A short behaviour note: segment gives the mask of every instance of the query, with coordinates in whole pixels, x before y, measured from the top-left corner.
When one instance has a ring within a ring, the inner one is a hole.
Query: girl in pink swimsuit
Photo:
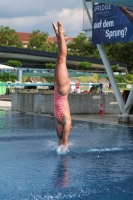
[[[66,148],[68,144],[68,137],[70,133],[71,125],[71,118],[69,106],[68,98],[67,98],[70,87],[70,80],[68,74],[66,63],[67,51],[67,47],[65,39],[65,31],[60,21],[59,22],[58,20],[57,25],[53,22],[52,24],[55,32],[56,34],[58,46],[58,55],[55,69],[54,76],[54,115],[57,120],[58,120],[58,124],[56,126],[56,131],[58,138],[59,138],[58,143],[59,146],[64,145]]]
[[[58,121],[61,122],[62,122],[62,119],[65,113],[64,102],[67,98],[67,95],[63,95],[65,96],[59,94],[59,91],[58,93],[56,82],[54,84],[54,113],[55,119],[56,117]]]

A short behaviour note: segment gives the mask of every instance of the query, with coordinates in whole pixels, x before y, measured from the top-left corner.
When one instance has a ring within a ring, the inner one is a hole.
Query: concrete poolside
[[[0,99],[0,110],[12,111],[11,110],[11,101],[1,101]]]
[[[92,122],[100,123],[109,124],[118,124],[118,114],[102,114],[104,115],[96,114],[74,114],[76,115],[72,115],[72,119],[75,120],[85,121]],[[0,101],[0,110],[11,111],[11,101]],[[36,114],[39,115],[43,115],[45,114]],[[45,115],[47,116],[48,116],[50,115]],[[31,114],[30,112],[29,114]]]
[[[78,115],[72,115],[72,119],[75,120],[85,121],[98,123],[111,124],[117,125],[118,123],[118,114],[101,114],[103,115],[99,114],[80,114]]]

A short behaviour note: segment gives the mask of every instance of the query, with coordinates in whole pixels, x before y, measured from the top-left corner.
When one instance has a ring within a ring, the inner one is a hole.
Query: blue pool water
[[[55,119],[51,117],[38,116],[0,111],[0,200],[51,200],[61,199],[65,200],[69,199],[76,200],[128,200],[133,199],[133,127],[106,125],[102,124],[74,121],[73,122],[73,127],[71,131],[70,139],[69,152],[64,155],[59,155],[55,150],[57,147],[57,139],[54,128],[56,123]]]

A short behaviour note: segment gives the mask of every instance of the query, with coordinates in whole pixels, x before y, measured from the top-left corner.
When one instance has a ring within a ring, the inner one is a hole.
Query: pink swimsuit
[[[57,118],[61,123],[62,119],[62,118],[65,112],[64,103],[64,102],[67,98],[67,95],[63,96],[58,93],[56,82],[54,84],[54,114],[55,118]]]

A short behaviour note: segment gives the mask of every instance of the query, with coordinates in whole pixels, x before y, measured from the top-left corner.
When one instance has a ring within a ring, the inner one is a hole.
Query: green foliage
[[[48,40],[48,36],[49,36],[48,32],[44,32],[39,30],[35,30],[30,34],[29,39],[29,43],[28,48],[30,49],[34,49],[42,51],[50,52],[54,52],[54,53],[58,52],[58,49],[56,44]]]
[[[54,63],[47,63],[45,64],[46,68],[50,69],[55,68],[56,64]]]
[[[46,43],[46,47],[45,51],[47,52],[51,52],[56,53],[58,52],[58,47],[55,43],[48,41]]]
[[[126,83],[133,84],[133,74],[126,74]]]
[[[126,77],[124,76],[118,76],[114,75],[115,78],[117,83],[126,83]]]
[[[121,76],[117,76],[115,75],[116,82],[118,83],[122,83],[133,84],[133,74],[127,74],[123,76],[119,75]]]
[[[85,70],[90,68],[92,65],[91,63],[84,61],[85,62],[80,62],[78,65],[79,68],[81,69],[85,69]]]
[[[127,43],[122,43],[108,44],[104,45],[105,49],[106,52],[109,59],[112,60],[113,60],[125,63],[126,64],[127,64],[129,70],[133,69],[133,42],[125,42]]]
[[[118,62],[122,62],[126,64],[127,64],[129,70],[133,70],[133,42],[125,42],[127,43],[122,43],[108,44],[104,45],[105,50],[109,59],[109,60],[113,60]],[[80,33],[77,37],[73,39],[73,42],[71,42],[67,45],[68,47],[68,54],[72,55],[90,57],[88,58],[92,57],[96,58],[101,59],[99,52],[97,48],[97,46],[92,44],[91,38],[86,38],[84,33]]]
[[[27,81],[28,77],[29,76],[22,76],[22,83],[25,83]]]
[[[6,64],[9,66],[17,67],[21,67],[22,65],[22,63],[20,61],[16,60],[8,60]]]
[[[18,47],[22,47],[22,42],[19,37],[19,36],[14,29],[10,29],[9,27],[0,26],[0,45],[3,46]]]
[[[34,49],[44,51],[46,51],[47,47],[46,42],[48,38],[48,33],[46,32],[42,32],[39,30],[35,30],[31,33],[33,34],[30,34],[29,39],[29,43],[28,48],[30,49]]]
[[[53,83],[54,81],[54,77],[42,77],[49,83]]]
[[[99,78],[98,74],[94,73],[93,76],[97,83],[98,81],[99,83]]]
[[[51,52],[58,52],[58,49],[56,44],[48,40],[48,36],[49,36],[48,32],[43,32],[39,30],[35,30],[31,33],[33,34],[30,34],[29,39],[29,43],[28,48],[30,49],[34,49],[42,51]]]
[[[14,82],[17,80],[17,76],[15,75],[11,75],[8,73],[4,72],[3,74],[0,74],[0,80],[1,82],[5,82],[9,81]]]
[[[95,83],[99,82],[99,78],[97,74],[93,74],[93,76],[83,77],[85,76],[77,77],[77,78],[80,82],[85,83],[91,82]]]
[[[111,67],[113,71],[114,71],[119,68],[119,64],[115,64],[117,65],[111,66]]]
[[[90,57],[94,57],[99,56],[99,55],[96,45],[93,45],[91,41],[91,38],[86,38],[84,33],[80,33],[77,37],[73,39],[73,42],[68,43],[68,54],[72,55],[81,56]]]

